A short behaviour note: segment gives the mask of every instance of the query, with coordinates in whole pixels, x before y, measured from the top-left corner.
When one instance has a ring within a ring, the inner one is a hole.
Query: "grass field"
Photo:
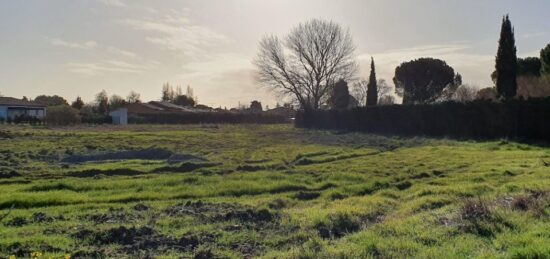
[[[196,126],[157,126],[54,128],[0,127],[0,258],[17,257],[92,258],[148,257],[221,258],[405,258],[462,258],[466,257],[499,258],[550,258],[550,148],[499,140],[483,142],[387,137],[354,133],[341,133],[295,129],[288,125]]]

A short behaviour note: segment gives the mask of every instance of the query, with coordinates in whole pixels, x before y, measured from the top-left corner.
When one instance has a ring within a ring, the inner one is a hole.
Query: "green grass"
[[[0,258],[11,256],[29,257],[31,252],[41,252],[44,257],[62,258],[66,255],[77,257],[201,257],[237,258],[248,257],[275,258],[442,258],[550,258],[550,153],[550,148],[505,141],[474,142],[437,139],[387,137],[355,133],[346,134],[296,129],[286,125],[160,126],[145,125],[124,127],[35,128],[10,126],[1,128],[9,137],[0,140]],[[202,157],[209,161],[192,161],[170,164],[165,160],[130,159],[97,161],[82,163],[62,163],[62,159],[71,156],[146,149],[159,149]]]

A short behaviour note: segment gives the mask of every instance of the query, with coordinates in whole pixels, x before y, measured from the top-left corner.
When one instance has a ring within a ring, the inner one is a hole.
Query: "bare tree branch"
[[[282,43],[276,36],[267,36],[260,41],[258,54],[254,62],[257,68],[259,82],[285,95],[294,96],[303,109],[318,109],[326,100],[332,86],[340,79],[350,80],[356,72],[357,68],[353,53],[355,49],[350,32],[344,30],[336,23],[315,19],[299,25],[292,30]]]

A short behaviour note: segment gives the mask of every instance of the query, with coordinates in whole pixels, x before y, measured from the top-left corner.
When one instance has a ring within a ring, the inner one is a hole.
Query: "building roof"
[[[128,109],[128,113],[135,114],[154,114],[165,113],[165,110],[161,108],[151,105],[147,103],[131,103],[133,104],[128,104],[123,107]]]
[[[20,99],[9,97],[0,97],[0,106],[5,106],[32,107],[36,107],[43,108],[47,106],[39,103],[26,101]]]
[[[207,110],[194,108],[194,107],[183,106],[170,103],[171,102],[164,102],[152,101],[148,104],[161,108],[162,108],[168,111],[175,112],[186,112],[190,113],[201,112],[205,112],[209,110]]]
[[[160,102],[152,101],[148,103],[137,103],[127,104],[122,107],[127,108],[129,114],[143,115],[150,114],[165,114],[190,113],[205,112],[209,112],[212,110],[199,109],[192,107],[186,107],[166,102]]]

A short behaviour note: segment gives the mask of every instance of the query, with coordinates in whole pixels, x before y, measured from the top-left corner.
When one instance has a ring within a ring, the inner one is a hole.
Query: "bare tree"
[[[368,81],[363,79],[353,85],[352,94],[361,105],[366,105],[367,99]],[[383,98],[389,95],[393,92],[393,87],[390,86],[385,79],[379,79],[377,82],[377,87],[378,103]],[[395,101],[395,98],[391,99]]]
[[[358,102],[360,106],[364,106],[366,105],[367,95],[368,85],[368,81],[364,79],[354,83],[352,87],[352,95]]]
[[[284,41],[275,36],[268,36],[261,40],[259,46],[259,52],[254,62],[258,70],[258,80],[265,85],[270,87],[282,94],[295,97],[302,109],[318,109],[326,100],[332,86],[340,79],[350,80],[356,71],[356,64],[353,54],[355,49],[350,32],[343,30],[341,26],[333,22],[316,19],[300,24],[291,31]]]
[[[394,96],[389,94],[387,95],[385,95],[379,98],[378,103],[378,105],[391,105],[395,104],[396,101]]]
[[[478,92],[478,89],[475,87],[467,85],[462,85],[457,88],[452,97],[452,100],[459,102],[467,102],[475,100]]]
[[[476,99],[479,100],[496,101],[498,100],[496,88],[492,87],[487,87],[489,88],[484,88],[479,90],[476,95]]]
[[[141,95],[138,93],[132,90],[127,96],[126,99],[127,103],[141,103]]]
[[[550,76],[535,77],[533,76],[521,76],[517,78],[518,83],[517,96],[519,98],[525,99],[534,98],[542,98],[550,96]]]

